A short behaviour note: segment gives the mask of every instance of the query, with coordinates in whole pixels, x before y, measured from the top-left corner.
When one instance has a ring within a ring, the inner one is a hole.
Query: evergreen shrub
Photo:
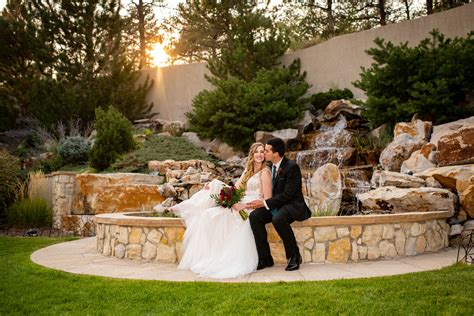
[[[91,167],[101,170],[108,168],[120,155],[128,152],[136,148],[136,144],[133,138],[131,122],[121,114],[118,110],[111,106],[106,111],[101,108],[97,108],[95,112],[96,116],[94,124],[97,134],[95,142],[90,153],[90,163]]]
[[[194,159],[212,161],[212,158],[203,150],[195,146],[184,138],[180,137],[164,136],[153,135],[146,138],[146,140],[140,148],[121,157],[113,166],[114,171],[127,172],[148,172],[148,162],[151,160],[155,160],[162,161],[170,159],[177,161],[191,160]]]
[[[50,227],[52,223],[52,211],[45,200],[42,198],[25,198],[20,200],[13,203],[9,208],[7,212],[7,216],[8,222],[11,226],[19,228],[29,228]]]
[[[300,118],[309,99],[304,96],[310,85],[304,81],[306,73],[300,73],[300,61],[296,60],[288,67],[259,70],[253,80],[249,82],[233,77],[227,80],[216,81],[216,89],[211,91],[205,90],[199,93],[193,100],[193,110],[186,114],[192,130],[202,138],[210,139],[217,138],[239,150],[247,150],[253,140],[253,136],[256,131],[271,131],[279,129],[288,128],[294,120]]]
[[[374,61],[369,69],[363,68],[359,80],[353,84],[366,92],[367,100],[364,106],[365,116],[375,126],[385,123],[392,125],[397,122],[410,120],[416,112],[420,118],[439,124],[474,115],[473,106],[468,104],[469,95],[474,93],[474,32],[470,32],[465,38],[446,38],[436,30],[430,33],[432,37],[422,40],[416,47],[409,47],[407,43],[396,45],[379,38],[375,40],[376,47],[372,48],[367,51]]]
[[[1,94],[0,95],[0,131],[6,131],[6,130],[14,128],[16,126],[16,122],[19,115],[19,110],[9,104],[3,100]]]
[[[65,164],[77,163],[84,162],[88,160],[88,156],[91,147],[89,142],[86,138],[78,136],[70,136],[72,137],[67,137],[59,142],[57,151],[62,158]]]
[[[14,200],[16,190],[19,182],[20,162],[18,158],[10,154],[5,150],[0,150],[0,218],[5,216],[5,211],[8,207]]]
[[[352,99],[353,95],[352,91],[346,88],[342,90],[340,89],[330,89],[329,91],[325,92],[318,93],[311,96],[311,104],[313,105],[313,109],[310,111],[314,114],[319,110],[324,110],[330,102],[334,100],[345,99]]]
[[[49,173],[59,170],[60,168],[64,166],[64,162],[60,154],[56,152],[54,152],[52,156],[49,159],[45,160],[40,160],[37,165],[33,165],[32,171],[39,171],[39,170],[46,174]]]

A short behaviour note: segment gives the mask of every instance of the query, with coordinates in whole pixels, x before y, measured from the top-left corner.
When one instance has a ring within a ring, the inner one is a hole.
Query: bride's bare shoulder
[[[261,171],[262,176],[265,176],[270,175],[271,177],[271,171],[269,167],[267,166],[265,166]]]

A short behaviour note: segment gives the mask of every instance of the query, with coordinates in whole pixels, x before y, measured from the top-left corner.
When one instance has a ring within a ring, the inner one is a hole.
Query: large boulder
[[[335,148],[324,148],[294,152],[292,155],[288,154],[288,158],[296,160],[300,167],[304,169],[310,169],[314,170],[328,163],[334,164],[338,166],[345,166],[349,165],[351,161],[353,161],[356,153],[356,149],[352,147],[345,147],[339,148],[333,147]]]
[[[316,119],[315,121],[315,116],[308,110],[306,110],[302,119],[298,121],[295,125],[295,126],[300,134],[307,133],[319,128],[320,124]]]
[[[335,100],[330,102],[328,106],[324,109],[323,118],[326,122],[332,120],[336,118],[341,114],[347,117],[352,118],[361,118],[362,107],[352,104],[349,100],[339,99],[341,100]]]
[[[241,152],[237,151],[232,147],[225,143],[217,139],[214,139],[213,141],[209,143],[209,146],[208,153],[211,154],[219,159],[224,161],[228,159],[237,155],[238,156],[243,156],[245,155]]]
[[[420,139],[424,141],[429,141],[432,129],[432,123],[428,121],[415,120],[411,122],[401,122],[396,124],[394,130],[394,138],[402,134],[407,134],[413,137]]]
[[[290,129],[285,129],[273,131],[274,132],[261,131],[257,131],[254,136],[255,136],[255,141],[264,143],[273,138],[280,138],[286,143],[299,137],[299,133],[298,129],[292,129],[288,128]]]
[[[465,128],[474,127],[474,116],[468,118],[459,120],[444,124],[434,126],[432,134],[429,142],[437,146],[440,139],[444,136],[457,132],[457,131]]]
[[[466,188],[469,182],[469,180],[474,174],[474,163],[469,165],[450,166],[428,169],[423,172],[415,174],[415,176],[425,179],[432,177],[438,181],[443,187],[458,191]]]
[[[329,163],[322,166],[315,171],[312,177],[309,181],[306,181],[304,191],[306,191],[305,198],[309,208],[311,209],[314,214],[325,212],[323,213],[329,212],[333,215],[337,215],[341,204],[342,194],[342,180],[340,172],[336,165]]]
[[[379,161],[384,170],[399,172],[403,162],[409,158],[413,152],[421,148],[426,143],[430,136],[432,125],[433,123],[419,120],[415,120],[415,121],[407,123],[404,122],[396,124],[394,131],[394,139],[381,153]]]
[[[439,166],[454,165],[474,163],[474,123],[472,126],[461,128],[452,133],[442,136],[438,142],[438,156],[437,160]]]
[[[461,209],[465,211],[469,217],[474,218],[474,176],[472,176],[469,180],[467,186],[462,188],[460,187],[460,191],[458,191]]]
[[[436,167],[436,146],[430,143],[422,146],[420,150],[417,150],[412,153],[409,159],[405,160],[402,164],[400,172],[407,174],[419,173],[432,168]]]
[[[362,210],[369,211],[372,213],[394,213],[417,212],[440,211],[448,211],[454,213],[457,198],[455,194],[446,189],[430,188],[425,187],[417,188],[380,187],[374,190],[357,195],[362,205]]]
[[[425,186],[425,181],[418,177],[404,174],[396,172],[386,171],[382,171],[379,173],[374,173],[372,183],[377,183],[378,181],[378,186],[382,187],[385,186],[394,186],[400,188],[417,188]],[[374,178],[378,178],[377,180]]]
[[[80,174],[75,177],[75,188],[72,201],[71,208],[73,215],[110,213],[133,211],[150,210],[157,204],[161,203],[164,199],[158,189],[158,177],[151,176],[143,174],[123,173],[116,173],[112,174]]]
[[[408,159],[414,151],[418,150],[424,145],[425,141],[419,137],[410,135],[411,134],[403,133],[396,136],[393,140],[382,152],[380,156],[379,161],[383,169],[388,171],[392,171],[399,172],[404,161]]]
[[[160,132],[163,133],[168,133],[172,136],[181,136],[183,132],[184,132],[186,128],[185,123],[184,123],[180,121],[170,121],[159,119],[155,120],[157,121],[161,124],[161,128]]]

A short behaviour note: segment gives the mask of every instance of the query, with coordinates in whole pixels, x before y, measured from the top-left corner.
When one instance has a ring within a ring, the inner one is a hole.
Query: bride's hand
[[[239,211],[245,208],[246,205],[242,203],[237,203],[233,205],[232,208],[235,211]]]

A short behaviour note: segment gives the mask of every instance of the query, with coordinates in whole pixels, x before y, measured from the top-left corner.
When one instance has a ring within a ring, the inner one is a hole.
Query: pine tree
[[[140,118],[148,114],[153,104],[146,103],[146,94],[153,82],[146,78],[138,84],[140,75],[134,63],[134,56],[127,55],[128,19],[120,15],[121,6],[119,1],[109,0],[93,0],[89,1],[67,0],[58,1],[48,0],[32,0],[18,3],[18,8],[22,15],[17,15],[16,23],[27,26],[26,38],[36,38],[35,45],[25,63],[34,66],[34,77],[27,88],[21,89],[24,100],[25,112],[34,114],[44,125],[54,125],[60,120],[65,121],[79,117],[86,124],[94,119],[94,109],[111,104],[116,107],[130,119]],[[4,75],[18,83],[19,68],[12,73]],[[24,40],[19,49],[28,47]],[[9,13],[12,8],[7,8]]]

